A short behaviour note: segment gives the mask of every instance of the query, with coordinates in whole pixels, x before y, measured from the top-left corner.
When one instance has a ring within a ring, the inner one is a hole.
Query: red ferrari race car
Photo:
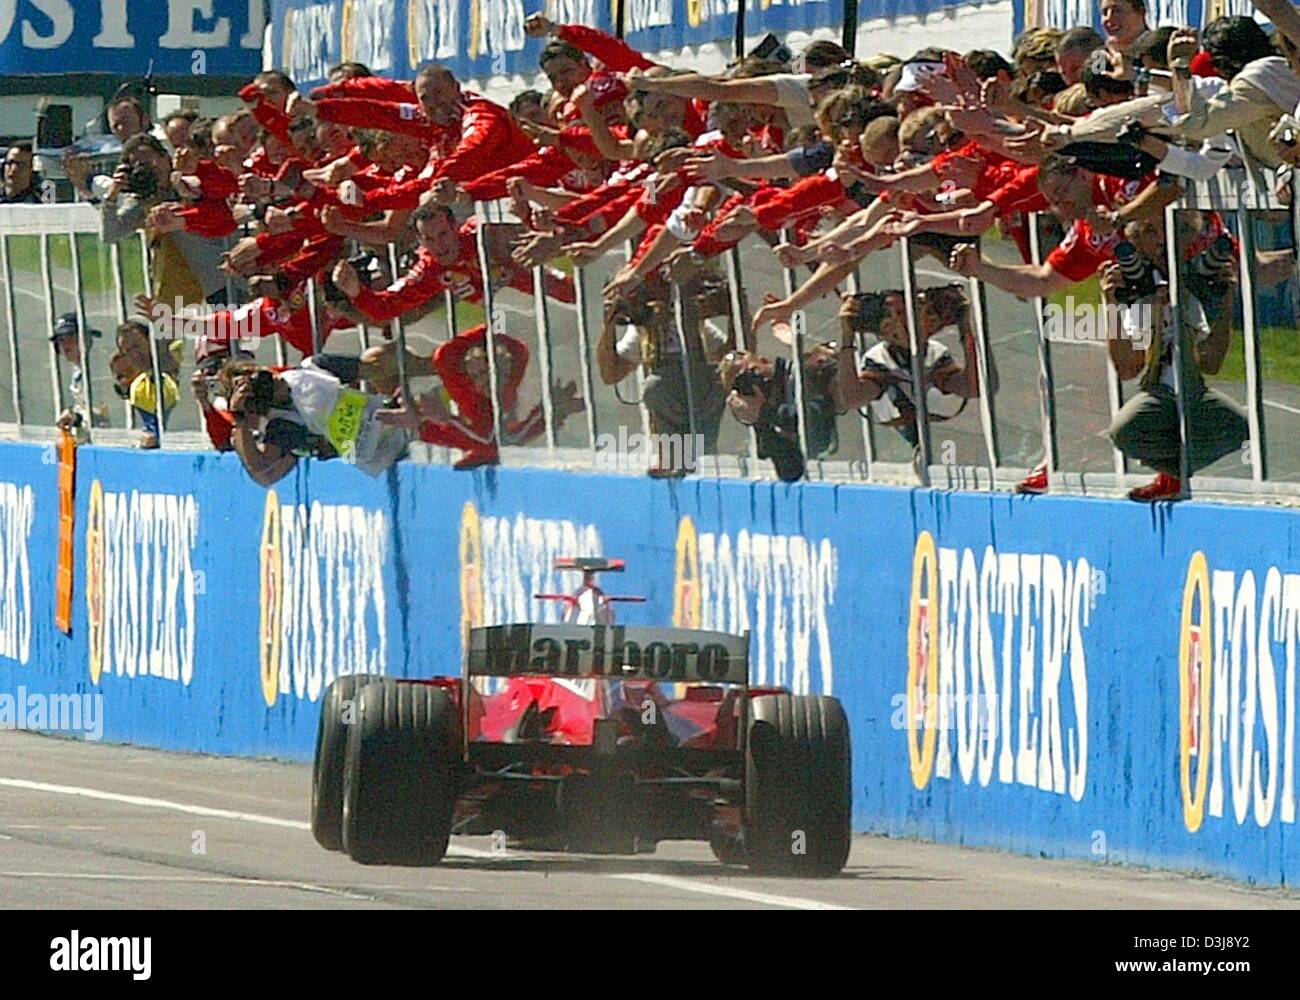
[[[623,570],[622,561],[586,558],[558,560],[556,568],[581,571],[584,584],[575,595],[536,595],[564,603],[563,623],[501,625],[472,629],[461,677],[414,681],[367,675],[340,676],[329,688],[322,707],[313,772],[312,829],[319,844],[367,864],[435,864],[445,855],[451,834],[492,835],[528,849],[623,854],[651,852],[660,839],[708,840],[718,860],[773,874],[833,876],[843,869],[851,844],[850,726],[838,699],[749,686],[748,634],[616,625],[611,605],[629,599],[606,595],[595,582],[597,572]]]

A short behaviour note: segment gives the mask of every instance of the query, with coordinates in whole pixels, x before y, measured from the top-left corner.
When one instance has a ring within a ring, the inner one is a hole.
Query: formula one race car
[[[471,629],[462,677],[413,681],[366,675],[341,676],[329,688],[322,707],[313,772],[312,829],[319,844],[367,864],[434,864],[445,855],[451,833],[487,835],[528,849],[623,854],[650,852],[661,839],[707,840],[719,861],[773,874],[832,876],[842,870],[850,850],[850,727],[838,699],[749,686],[748,634],[614,625],[613,602],[642,599],[607,596],[596,583],[597,572],[623,570],[621,560],[559,559],[555,568],[582,572],[584,584],[575,595],[536,595],[563,603],[562,623],[501,625]]]

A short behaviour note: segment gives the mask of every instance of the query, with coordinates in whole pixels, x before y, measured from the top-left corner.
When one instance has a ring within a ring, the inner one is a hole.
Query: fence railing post
[[[869,416],[869,409],[858,408],[858,413],[863,440],[865,468],[865,478],[870,479],[873,466],[876,460],[874,426]],[[855,267],[848,277],[847,283],[850,293],[859,295],[862,291],[862,282],[860,270]],[[858,372],[862,371],[866,352],[860,345],[860,338],[854,333],[853,354]]]
[[[492,284],[492,273],[487,240],[487,208],[484,202],[479,201],[474,204],[478,224],[475,235],[482,283],[482,298],[485,320],[485,346],[488,371],[492,435],[494,444],[500,449],[502,443],[503,416],[501,408],[499,375],[496,353],[496,340],[498,316],[495,303],[495,291]]]
[[[1267,478],[1266,431],[1263,416],[1263,381],[1261,373],[1262,345],[1257,322],[1253,268],[1256,250],[1251,212],[1244,199],[1239,199],[1236,213],[1240,246],[1239,273],[1247,407],[1247,417],[1250,436],[1252,480],[1260,482]],[[1249,182],[1253,190],[1255,182],[1253,176]]]
[[[46,322],[46,338],[52,332],[55,322],[55,310],[53,296],[52,268],[49,250],[49,234],[42,232],[39,236],[41,278]],[[57,347],[53,340],[48,340],[48,352],[52,385],[52,398],[54,405],[54,415],[55,421],[64,409],[63,387],[60,376],[59,355]]]
[[[1183,359],[1185,346],[1183,342],[1183,319],[1181,313],[1182,296],[1180,266],[1182,261],[1177,232],[1176,204],[1172,203],[1165,208],[1170,326],[1172,331],[1172,361],[1175,401],[1179,432],[1179,477],[1184,495],[1190,495],[1190,473],[1189,464],[1190,430],[1187,402],[1187,386],[1184,378]],[[1160,340],[1163,324],[1159,316],[1155,316],[1151,325],[1151,343],[1147,350],[1161,350]]]
[[[1036,295],[1033,300],[1038,337],[1037,348],[1039,367],[1039,387],[1044,453],[1044,463],[1050,474],[1059,471],[1059,456],[1054,389],[1054,378],[1050,346],[1047,336],[1044,298]],[[1036,267],[1042,264],[1038,213],[1030,213],[1028,219],[1028,232],[1030,244],[1031,261]]]
[[[404,325],[399,317],[394,317],[392,323],[397,350],[396,354],[399,384],[403,405],[409,406],[415,404],[411,396],[406,365],[407,357],[406,335]],[[391,272],[396,276],[397,258],[396,246],[390,242],[387,246],[387,253]]]
[[[584,410],[587,429],[588,447],[594,453],[597,447],[598,425],[594,394],[595,390],[591,359],[591,343],[590,332],[587,320],[587,280],[584,268],[575,266],[573,272],[575,294],[580,373],[585,402]]]
[[[5,287],[5,309],[8,345],[11,370],[11,390],[16,424],[23,425],[23,414],[20,384],[21,365],[17,339],[15,299],[13,284],[13,277],[9,257],[9,236],[5,234],[0,236],[0,268],[3,272]]]
[[[321,353],[323,338],[316,295],[317,283],[314,277],[308,278],[305,284],[305,294],[310,326],[313,355]]]
[[[150,324],[149,331],[150,357],[155,394],[154,413],[158,446],[161,450],[165,445],[165,431],[164,427],[166,414],[165,397],[165,387],[158,336]],[[146,297],[153,298],[154,291],[149,261],[147,238],[144,233],[140,231],[139,236],[143,265],[143,278]]]
[[[692,347],[700,344],[698,329],[688,337],[685,326],[685,314],[679,285],[673,282],[673,318],[678,342],[688,418],[687,423],[689,442],[681,442],[680,456],[684,458],[688,453],[693,455],[698,433],[698,416],[696,408],[695,380],[694,375],[697,365],[703,362],[703,358],[696,358]],[[657,454],[663,455],[664,444],[661,438],[655,440],[654,449]],[[698,467],[687,470],[693,472],[698,471]]]
[[[116,295],[114,297],[115,313],[119,325],[125,322],[129,312],[127,301],[127,285],[122,258],[119,245],[114,243],[109,245],[111,267],[113,271]],[[129,401],[123,400],[124,425],[127,429],[134,427],[134,413]],[[152,334],[152,326],[150,322],[149,326]]]
[[[729,296],[730,317],[737,343],[737,348],[748,352],[752,350],[749,339],[749,326],[752,318],[747,306],[747,298],[743,282],[743,273],[738,245],[730,248],[724,255],[727,276]],[[748,454],[750,461],[757,466],[757,435],[754,426],[746,426]]]
[[[916,470],[923,486],[930,486],[931,449],[926,381],[926,357],[927,345],[921,341],[915,306],[915,276],[909,239],[903,236],[899,241],[901,255],[903,295],[909,343],[913,397],[917,435],[917,455]]]
[[[991,490],[996,480],[996,471],[1000,463],[1000,453],[996,422],[993,406],[993,383],[991,377],[992,348],[988,333],[987,304],[984,286],[979,280],[972,277],[969,281],[970,312],[976,349],[977,375],[980,419],[989,467]]]
[[[85,428],[88,442],[93,441],[94,403],[93,380],[89,354],[90,338],[88,328],[79,251],[76,233],[72,231],[69,235],[71,258],[71,268],[74,287],[75,308],[78,324],[78,340],[81,363],[81,384],[85,405]]]
[[[796,310],[791,316],[791,358],[796,400],[796,412],[798,416],[798,438],[805,469],[805,478],[809,478],[807,473],[809,464],[813,458],[808,454],[807,441],[807,415],[805,411],[801,360],[802,356],[802,334],[805,327],[803,310]],[[782,287],[787,301],[792,297],[798,285],[796,273],[793,269],[782,266]],[[782,239],[785,243],[795,244],[793,229],[787,228],[782,231]]]
[[[545,292],[545,273],[544,264],[533,267],[533,297],[535,325],[538,339],[538,357],[541,381],[540,389],[547,449],[553,452],[557,444],[557,429],[555,424],[552,376],[551,331]]]

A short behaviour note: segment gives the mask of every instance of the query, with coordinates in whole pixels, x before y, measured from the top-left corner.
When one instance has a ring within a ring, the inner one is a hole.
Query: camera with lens
[[[147,200],[155,196],[159,189],[159,182],[157,174],[148,164],[137,164],[129,170],[124,186],[126,191],[142,199]]]
[[[655,323],[666,306],[670,293],[666,283],[657,279],[652,279],[641,282],[610,305],[609,319],[616,324],[650,328]]]
[[[882,292],[865,292],[852,295],[853,310],[849,320],[850,327],[855,334],[877,333],[885,314],[886,295]]]
[[[1125,281],[1115,292],[1116,299],[1120,304],[1129,305],[1154,296],[1156,290],[1155,271],[1154,265],[1139,253],[1132,242],[1125,240],[1116,245],[1114,252]]]
[[[1219,234],[1213,242],[1187,265],[1185,272],[1188,290],[1198,299],[1205,311],[1207,319],[1214,323],[1225,308],[1231,305],[1230,293],[1232,288],[1232,265],[1235,258],[1236,246],[1232,236],[1225,232]]]
[[[772,378],[756,368],[747,368],[736,375],[733,381],[733,389],[739,394],[745,396],[755,396],[761,392],[766,395],[768,390],[772,388],[773,383]]]
[[[1228,233],[1221,233],[1208,248],[1195,258],[1192,265],[1194,273],[1211,285],[1222,285],[1226,283],[1226,276],[1234,257],[1235,247],[1233,239]]]
[[[270,371],[258,370],[248,377],[249,387],[248,397],[243,412],[247,414],[264,415],[272,408],[275,385],[274,377]]]

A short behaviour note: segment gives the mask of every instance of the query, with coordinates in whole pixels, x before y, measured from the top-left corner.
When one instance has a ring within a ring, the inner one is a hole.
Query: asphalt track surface
[[[8,731],[0,733],[0,904],[9,909],[335,908],[593,908],[656,909],[1030,908],[1271,909],[1300,907],[1300,894],[1276,889],[1252,889],[1213,879],[1082,862],[1049,861],[989,851],[867,836],[856,837],[848,867],[840,878],[827,880],[761,878],[716,863],[705,844],[664,843],[655,854],[626,858],[493,851],[489,838],[455,838],[447,860],[433,868],[364,867],[317,847],[309,830],[310,768],[306,765],[207,757],[66,740]]]

